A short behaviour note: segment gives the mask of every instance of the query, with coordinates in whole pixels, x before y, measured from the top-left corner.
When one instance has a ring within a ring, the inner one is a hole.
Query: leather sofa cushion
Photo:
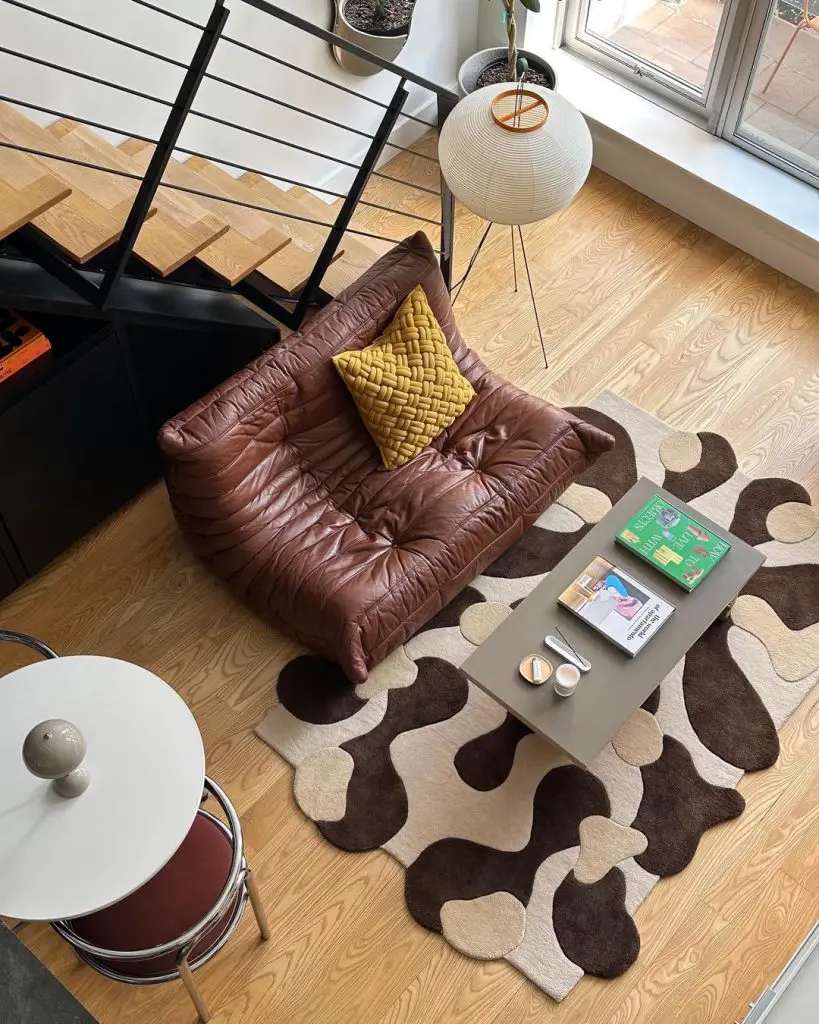
[[[600,453],[614,446],[610,435],[517,388],[492,373],[466,345],[457,328],[446,289],[429,242],[420,232],[385,255],[346,293],[311,319],[304,329],[270,351],[164,427],[160,434],[169,492],[178,522],[196,551],[259,615],[340,664],[356,683],[506,549]],[[332,355],[371,344],[390,322],[403,298],[418,284],[423,288],[459,368],[476,392],[465,412],[413,460],[390,472],[380,470],[380,458],[333,366]]]

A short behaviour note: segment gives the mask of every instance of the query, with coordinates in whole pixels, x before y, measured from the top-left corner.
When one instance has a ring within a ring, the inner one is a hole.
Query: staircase
[[[356,227],[355,212],[370,205],[365,192],[373,176],[390,177],[377,169],[392,144],[390,134],[401,118],[420,119],[404,112],[408,79],[437,93],[440,121],[457,100],[449,91],[369,54],[366,58],[401,77],[390,103],[379,103],[323,78],[326,83],[380,109],[380,120],[369,139],[369,148],[360,165],[339,160],[357,173],[347,195],[318,188],[336,202],[332,206],[311,191],[310,183],[282,179],[272,167],[265,170],[241,165],[221,154],[207,154],[180,147],[180,133],[189,117],[201,117],[332,161],[332,156],[215,116],[193,106],[200,84],[209,77],[258,98],[261,93],[207,71],[217,44],[237,46],[299,71],[296,67],[223,32],[230,12],[222,0],[217,0],[207,24],[195,26],[202,33],[175,100],[161,101],[171,109],[160,137],[152,140],[80,117],[77,112],[49,109],[21,96],[0,99],[0,275],[6,260],[26,260],[76,294],[78,315],[86,315],[89,304],[101,312],[113,306],[127,319],[135,282],[142,282],[141,303],[166,302],[163,285],[172,286],[175,298],[200,290],[232,293],[295,330],[312,309],[348,288],[390,244],[401,239]],[[378,207],[401,216],[401,232],[434,223],[445,276],[449,277],[453,237],[451,196],[442,184],[440,218],[414,217],[411,208]],[[296,28],[362,56],[365,51],[263,0],[239,0]],[[366,133],[269,95],[263,100],[361,135]],[[75,29],[101,33],[16,0],[0,1]],[[144,0],[132,1],[166,17],[185,20]],[[45,127],[26,115],[39,110],[54,119]],[[130,136],[114,146],[98,128]],[[13,55],[54,69],[55,65],[33,54]],[[98,81],[78,68],[64,67],[64,73]],[[141,48],[102,34],[120,47]],[[124,89],[114,82],[98,82],[111,89]],[[410,189],[417,186],[392,178]]]
[[[256,271],[286,297],[296,296],[309,277],[330,229],[310,222],[332,217],[332,207],[300,188],[282,189],[260,175],[248,172],[237,178],[210,161],[194,156],[184,163],[170,159],[163,180],[199,195],[160,188],[137,237],[133,252],[152,271],[165,278],[193,259],[232,288]],[[117,178],[85,167],[9,149],[0,149],[0,241],[29,223],[72,259],[83,265],[118,240],[154,148],[149,144],[133,138],[116,147],[93,130],[69,119],[61,119],[44,129],[8,104],[0,101],[0,140],[20,143],[43,154],[102,165],[130,176]],[[381,250],[365,239],[347,235],[320,283],[324,291],[335,297],[379,257]],[[263,213],[265,204],[285,211],[285,216]]]

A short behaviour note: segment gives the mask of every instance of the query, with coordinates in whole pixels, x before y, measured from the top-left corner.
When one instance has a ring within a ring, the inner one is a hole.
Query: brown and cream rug
[[[506,553],[357,688],[346,681],[336,665],[316,656],[300,656],[285,666],[278,680],[279,703],[258,727],[258,734],[294,766],[296,802],[328,841],[347,851],[365,851],[381,846],[406,868],[406,902],[412,916],[467,955],[481,959],[505,958],[556,999],[563,999],[586,973],[610,978],[626,971],[639,955],[640,939],[632,914],[660,878],[681,871],[692,860],[704,830],[741,814],[745,803],[734,788],[744,772],[766,769],[779,756],[777,729],[815,686],[819,667],[819,539],[817,514],[804,487],[785,479],[750,480],[739,472],[732,446],[717,433],[682,434],[609,392],[573,411],[616,436],[617,443]],[[738,598],[729,621],[715,623],[587,770],[574,766],[465,679],[457,666],[638,478],[646,475],[761,550],[768,560]]]

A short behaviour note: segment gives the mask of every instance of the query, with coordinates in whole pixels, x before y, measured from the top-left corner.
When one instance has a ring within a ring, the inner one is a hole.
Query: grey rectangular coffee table
[[[491,635],[461,666],[467,677],[537,733],[563,750],[577,764],[588,766],[634,710],[640,706],[701,635],[717,619],[764,561],[763,555],[651,481],[643,477],[562,560],[509,617]],[[633,659],[556,603],[559,595],[596,555],[601,555],[631,573],[676,607],[673,616]],[[732,545],[731,550],[691,594],[615,541],[615,533],[657,493]],[[593,666],[581,679],[575,694],[565,699],[555,695],[551,679],[539,686],[530,685],[519,674],[518,667],[525,655],[540,654],[556,668],[563,660],[542,642],[546,634],[555,632],[555,625]]]

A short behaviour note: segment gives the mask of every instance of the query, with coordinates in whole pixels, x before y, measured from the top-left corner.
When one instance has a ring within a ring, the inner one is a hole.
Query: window
[[[639,91],[647,93],[705,127],[810,182],[819,186],[819,0],[567,0],[562,32],[563,44]]]

